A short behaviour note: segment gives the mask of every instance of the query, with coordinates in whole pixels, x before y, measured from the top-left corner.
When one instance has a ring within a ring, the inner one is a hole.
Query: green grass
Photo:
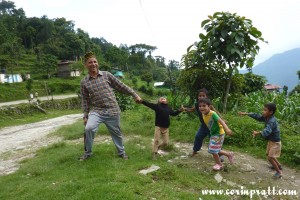
[[[82,145],[70,144],[62,142],[40,150],[34,159],[30,159],[23,161],[21,169],[15,173],[7,176],[0,177],[0,186],[1,188],[0,199],[71,199],[149,199],[153,198],[160,199],[198,199],[200,190],[204,188],[216,188],[217,184],[213,179],[211,174],[206,174],[196,169],[186,168],[181,165],[172,164],[167,162],[168,159],[173,158],[176,152],[172,152],[168,157],[161,158],[154,163],[151,159],[151,151],[150,142],[151,138],[146,138],[138,137],[130,140],[125,143],[126,151],[130,153],[130,159],[125,161],[117,157],[113,144],[94,144],[94,156],[84,162],[77,161],[78,156],[82,154]],[[162,169],[147,175],[139,174],[139,170],[146,168],[153,164],[159,165]],[[210,196],[205,199],[213,199],[216,197]],[[63,135],[68,133],[60,129]]]
[[[55,91],[53,93],[54,95],[59,94],[74,94],[79,91],[80,87],[80,81],[83,77],[72,77],[68,78],[55,78],[40,80],[33,80],[31,92],[32,93],[38,92],[39,96],[45,96],[47,95],[46,88],[46,86],[48,90],[51,86]],[[4,84],[0,83],[0,102],[5,102],[19,100],[28,99],[29,97],[29,93],[26,88],[26,82],[22,82],[18,83],[6,83]]]
[[[83,135],[83,126],[81,121],[61,128],[51,135],[64,136],[64,141],[39,150],[34,158],[24,160],[19,170],[13,174],[0,177],[0,199],[93,199],[191,199],[230,199],[230,196],[203,196],[199,193],[204,189],[233,189],[225,184],[218,184],[214,179],[215,172],[208,170],[199,170],[197,163],[190,161],[169,162],[167,161],[183,154],[171,144],[169,148],[170,154],[153,161],[151,157],[151,142],[154,131],[154,111],[141,105],[134,109],[122,113],[121,120],[121,127],[126,139],[125,148],[131,159],[125,161],[117,157],[115,146],[111,143],[95,142],[93,148],[94,155],[89,160],[81,162],[76,159],[83,153],[83,144],[81,144]],[[199,120],[187,114],[180,114],[179,117],[171,117],[170,137],[172,141],[193,142],[194,136],[199,126]],[[234,137],[240,138],[244,134],[248,135],[248,131],[254,128],[258,128],[262,126],[246,119],[242,123],[235,115],[225,115],[229,125],[233,127],[236,132]],[[224,148],[230,147],[236,151],[246,152],[258,158],[264,158],[265,149],[264,145],[251,146],[238,143],[235,147],[230,140]],[[146,175],[139,174],[139,170],[149,167],[153,164],[158,165],[161,169]],[[102,123],[96,137],[103,136],[110,137],[106,127]],[[233,170],[220,172],[224,178],[230,177],[236,171],[232,165]],[[294,135],[284,139],[299,140],[299,136]],[[32,121],[39,120],[38,115],[32,117]],[[62,114],[66,111],[56,112],[52,116]],[[288,159],[285,164],[293,166]],[[242,199],[248,199],[248,197],[238,197]]]

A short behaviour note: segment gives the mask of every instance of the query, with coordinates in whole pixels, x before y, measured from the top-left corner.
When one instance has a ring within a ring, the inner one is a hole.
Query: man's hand
[[[135,98],[135,102],[137,103],[141,103],[142,101],[142,99],[138,96],[136,97]]]

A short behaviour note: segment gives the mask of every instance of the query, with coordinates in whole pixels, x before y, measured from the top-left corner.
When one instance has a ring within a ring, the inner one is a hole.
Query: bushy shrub
[[[154,88],[154,93],[155,95],[160,97],[163,96],[167,96],[171,95],[171,91],[169,89],[161,88],[156,88],[155,90]]]
[[[132,97],[124,94],[123,93],[115,92],[116,98],[118,102],[119,106],[122,112],[123,111],[132,109],[135,105],[135,104]]]
[[[75,97],[73,98],[61,99],[57,100],[43,101],[40,103],[40,106],[44,109],[59,109],[63,110],[68,109],[81,109],[81,103],[79,98]]]
[[[154,94],[154,91],[152,87],[147,87],[144,85],[142,85],[138,90],[142,92],[151,96]]]
[[[74,92],[80,87],[79,84],[74,84],[66,82],[64,83],[50,83],[48,87],[51,88],[55,89],[55,93],[62,93],[70,91],[68,92]]]

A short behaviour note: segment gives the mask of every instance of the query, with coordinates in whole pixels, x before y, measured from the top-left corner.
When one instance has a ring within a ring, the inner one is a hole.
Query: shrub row
[[[0,107],[0,116],[10,116],[10,117],[26,115],[31,115],[35,113],[39,113],[42,111],[35,105],[37,104],[31,104],[27,103],[29,104],[21,104],[14,106],[6,106]],[[61,109],[59,110],[68,109],[80,109],[81,107],[80,99],[78,98],[69,98],[67,99],[53,100],[45,101],[41,102],[39,106],[43,109],[47,110],[52,109]]]

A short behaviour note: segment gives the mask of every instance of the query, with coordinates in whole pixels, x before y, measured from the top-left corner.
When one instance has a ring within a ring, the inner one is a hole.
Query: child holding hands
[[[202,98],[200,99],[199,100],[199,109],[202,114],[204,122],[210,131],[210,140],[209,145],[208,152],[212,154],[214,158],[216,163],[213,167],[214,168],[212,169],[217,171],[222,169],[223,167],[222,163],[221,163],[219,155],[223,155],[228,157],[230,163],[233,164],[234,160],[234,156],[233,152],[229,152],[222,150],[223,140],[224,142],[225,131],[228,135],[232,135],[232,132],[228,127],[224,121],[220,118],[216,112],[211,110],[210,108],[211,102],[208,98]]]
[[[154,141],[152,151],[152,159],[156,159],[157,154],[160,147],[167,146],[169,142],[169,133],[170,119],[170,115],[175,116],[179,114],[183,111],[183,107],[182,107],[176,111],[169,107],[168,104],[167,99],[163,97],[160,97],[157,104],[150,103],[144,100],[141,101],[142,104],[154,110],[155,112],[155,126]],[[163,139],[163,144],[159,144],[159,140],[160,140],[161,135]]]

